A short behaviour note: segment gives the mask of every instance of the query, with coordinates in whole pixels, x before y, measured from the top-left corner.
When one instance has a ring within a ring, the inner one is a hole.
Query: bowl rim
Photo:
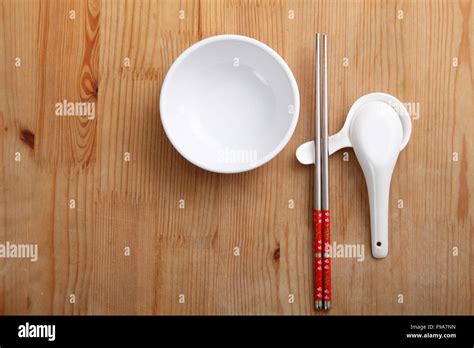
[[[288,143],[292,136],[296,127],[298,121],[300,108],[300,96],[298,86],[295,78],[290,68],[281,56],[273,49],[260,41],[250,37],[240,35],[228,34],[222,35],[212,36],[199,41],[193,44],[182,52],[171,65],[162,83],[160,94],[160,117],[163,128],[168,139],[181,156],[196,166],[211,172],[226,174],[240,173],[249,171],[257,168],[267,163],[279,154]],[[264,156],[253,163],[247,163],[247,168],[216,168],[193,160],[176,142],[172,137],[166,121],[164,115],[165,94],[168,90],[169,84],[175,72],[183,60],[187,58],[190,54],[202,47],[218,41],[239,41],[251,44],[263,50],[268,54],[280,65],[289,81],[294,101],[294,110],[291,122],[284,136],[275,148]]]

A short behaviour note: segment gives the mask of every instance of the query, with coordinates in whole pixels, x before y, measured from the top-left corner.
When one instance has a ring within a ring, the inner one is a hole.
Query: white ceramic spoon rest
[[[363,171],[368,189],[370,209],[372,255],[377,258],[383,258],[387,256],[388,250],[388,218],[389,196],[391,178],[399,153],[408,143],[411,133],[411,120],[406,109],[400,101],[393,96],[383,93],[371,93],[360,98],[352,105],[343,128],[336,134],[329,137],[329,151],[330,155],[342,148],[353,147]],[[314,164],[314,142],[310,141],[300,146],[297,150],[296,155],[301,164]]]

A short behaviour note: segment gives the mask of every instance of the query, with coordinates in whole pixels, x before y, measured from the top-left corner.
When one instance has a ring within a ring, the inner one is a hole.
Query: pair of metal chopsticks
[[[331,274],[330,245],[330,221],[329,198],[328,139],[328,98],[327,77],[328,73],[327,62],[327,37],[324,33],[322,36],[322,63],[323,77],[321,82],[320,65],[321,58],[320,45],[320,34],[316,33],[316,89],[315,138],[314,199],[314,209],[313,213],[314,223],[314,294],[315,308],[329,310],[331,306]],[[321,86],[322,88],[322,123],[321,120]]]

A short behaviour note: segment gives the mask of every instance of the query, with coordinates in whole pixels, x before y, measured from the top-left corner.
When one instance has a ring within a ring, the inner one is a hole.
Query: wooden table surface
[[[474,4],[470,1],[220,1],[216,0],[162,1],[70,1],[0,0],[0,242],[38,244],[39,260],[0,258],[0,314],[315,314],[311,302],[312,276],[312,168],[297,164],[294,153],[299,144],[312,139],[314,98],[314,33],[325,32],[329,35],[330,134],[339,130],[353,101],[367,93],[377,91],[389,92],[408,105],[413,121],[412,138],[396,164],[391,187],[389,219],[389,256],[379,261],[371,257],[368,197],[363,174],[352,150],[342,150],[330,158],[332,216],[332,238],[339,244],[364,244],[365,259],[341,258],[333,259],[334,314],[474,314],[474,141]],[[300,120],[291,141],[275,159],[258,169],[239,175],[221,175],[201,170],[185,160],[173,149],[161,126],[158,100],[163,79],[174,59],[187,47],[205,37],[230,33],[251,36],[271,46],[286,60],[297,80],[301,96]],[[95,103],[95,119],[55,116],[55,104],[64,101]]]

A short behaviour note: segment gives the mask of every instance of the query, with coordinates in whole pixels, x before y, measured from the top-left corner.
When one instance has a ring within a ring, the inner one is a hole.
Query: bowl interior
[[[290,70],[279,56],[266,46],[254,40],[243,39],[232,37],[231,39],[205,40],[193,46],[182,54],[171,68],[162,87],[161,102],[161,116],[164,128],[170,140],[178,151],[186,158],[200,167],[217,172],[239,172],[251,169],[265,163],[273,157],[285,146],[294,131],[299,108],[299,99],[296,84]]]

